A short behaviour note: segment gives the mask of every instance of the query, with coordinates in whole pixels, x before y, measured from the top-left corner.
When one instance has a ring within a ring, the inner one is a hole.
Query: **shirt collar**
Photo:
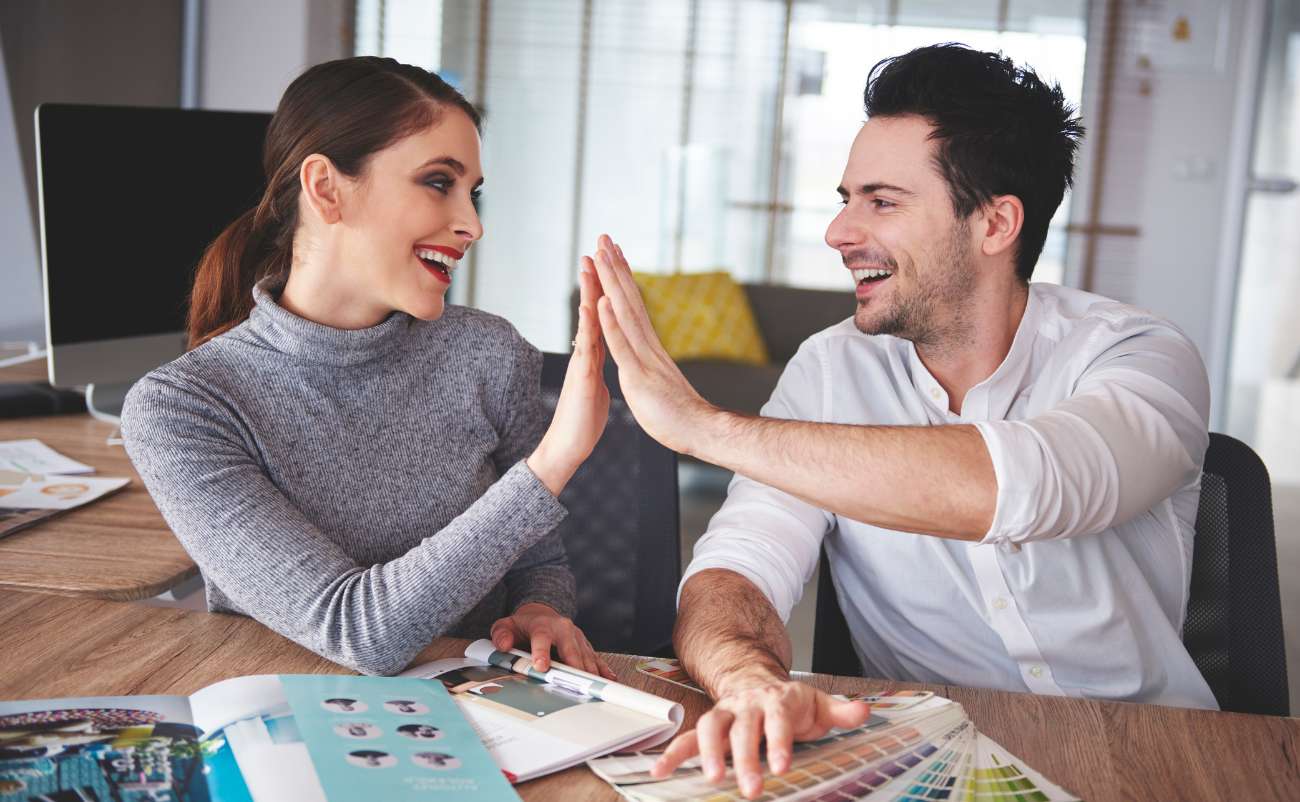
[[[373,327],[356,330],[337,329],[302,318],[283,308],[277,302],[287,277],[274,275],[257,283],[253,289],[255,305],[250,314],[249,323],[252,332],[277,351],[316,362],[344,366],[364,363],[388,353],[401,343],[413,320],[408,314],[395,312]]]
[[[1039,323],[1042,303],[1031,284],[1027,297],[1026,306],[1008,353],[992,374],[969,390],[963,400],[960,416],[963,420],[988,420],[1004,418],[1019,394],[1024,377],[1030,365]],[[915,343],[907,342],[914,388],[926,402],[944,414],[951,416],[948,394],[925,366],[915,348]]]

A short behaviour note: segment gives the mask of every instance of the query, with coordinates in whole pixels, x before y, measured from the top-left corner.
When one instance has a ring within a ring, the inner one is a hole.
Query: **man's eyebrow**
[[[857,189],[860,194],[871,194],[882,191],[911,196],[915,196],[915,193],[905,188],[891,184],[878,182],[863,185]]]
[[[466,169],[462,163],[453,157],[447,156],[433,157],[421,165],[418,169],[422,169],[434,165],[444,165],[449,167],[460,176],[464,176]]]

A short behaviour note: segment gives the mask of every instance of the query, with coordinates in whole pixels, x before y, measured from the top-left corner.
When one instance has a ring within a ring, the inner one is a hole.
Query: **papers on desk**
[[[913,801],[934,800],[994,802],[1078,802],[1078,798],[1055,785],[977,730],[960,705],[942,697],[909,695],[902,697],[863,697],[874,704],[872,721],[855,730],[835,731],[820,740],[796,744],[789,771],[780,777],[765,772],[762,800],[839,800],[864,798]],[[589,761],[588,766],[627,798],[639,802],[673,802],[696,799],[736,802],[743,800],[731,769],[719,786],[705,780],[697,758],[686,762],[665,780],[654,780],[648,772],[659,754],[641,753],[629,756],[612,756]]]
[[[364,802],[470,798],[505,802],[519,799],[440,684],[414,679],[321,675],[267,675],[232,678],[204,688],[190,696],[99,697],[0,703],[0,802],[43,800],[118,800],[125,802]]]
[[[122,489],[131,481],[125,478],[91,477],[86,474],[95,472],[92,467],[67,458],[37,440],[0,441],[0,537],[16,532],[60,513],[83,505]]]
[[[19,473],[39,475],[46,474],[75,475],[95,473],[95,468],[68,458],[35,439],[0,441],[0,471],[10,471]]]
[[[466,657],[434,661],[408,670],[402,676],[437,679],[447,688],[500,767],[513,782],[523,782],[620,749],[646,749],[664,743],[678,731],[685,717],[682,705],[557,662],[546,672],[536,670],[529,655],[517,650],[501,653],[487,640],[477,640],[466,649]]]

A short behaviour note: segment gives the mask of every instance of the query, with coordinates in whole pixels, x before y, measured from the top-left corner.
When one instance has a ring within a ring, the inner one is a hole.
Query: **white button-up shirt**
[[[696,550],[685,578],[709,568],[731,569],[753,581],[785,621],[816,569],[824,538],[840,603],[867,676],[1211,708],[1218,704],[1180,640],[1188,594],[1201,468],[1208,442],[1209,389],[1204,365],[1192,342],[1171,324],[1136,308],[1066,287],[1034,284],[1009,354],[994,373],[967,393],[959,415],[949,411],[948,395],[925,367],[909,340],[861,334],[850,319],[808,338],[786,368],[763,416],[846,424],[905,425],[973,424],[985,439],[998,485],[993,526],[979,543],[886,530],[827,512],[771,487],[738,475]]]

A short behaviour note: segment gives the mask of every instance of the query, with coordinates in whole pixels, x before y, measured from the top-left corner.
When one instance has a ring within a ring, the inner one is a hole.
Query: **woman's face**
[[[445,294],[456,277],[458,266],[466,251],[483,233],[475,205],[482,180],[479,134],[469,117],[458,109],[444,108],[438,124],[402,139],[374,155],[354,188],[342,223],[347,226],[342,265],[361,274],[357,290],[378,306],[407,313],[419,319],[432,320],[443,314]]]

